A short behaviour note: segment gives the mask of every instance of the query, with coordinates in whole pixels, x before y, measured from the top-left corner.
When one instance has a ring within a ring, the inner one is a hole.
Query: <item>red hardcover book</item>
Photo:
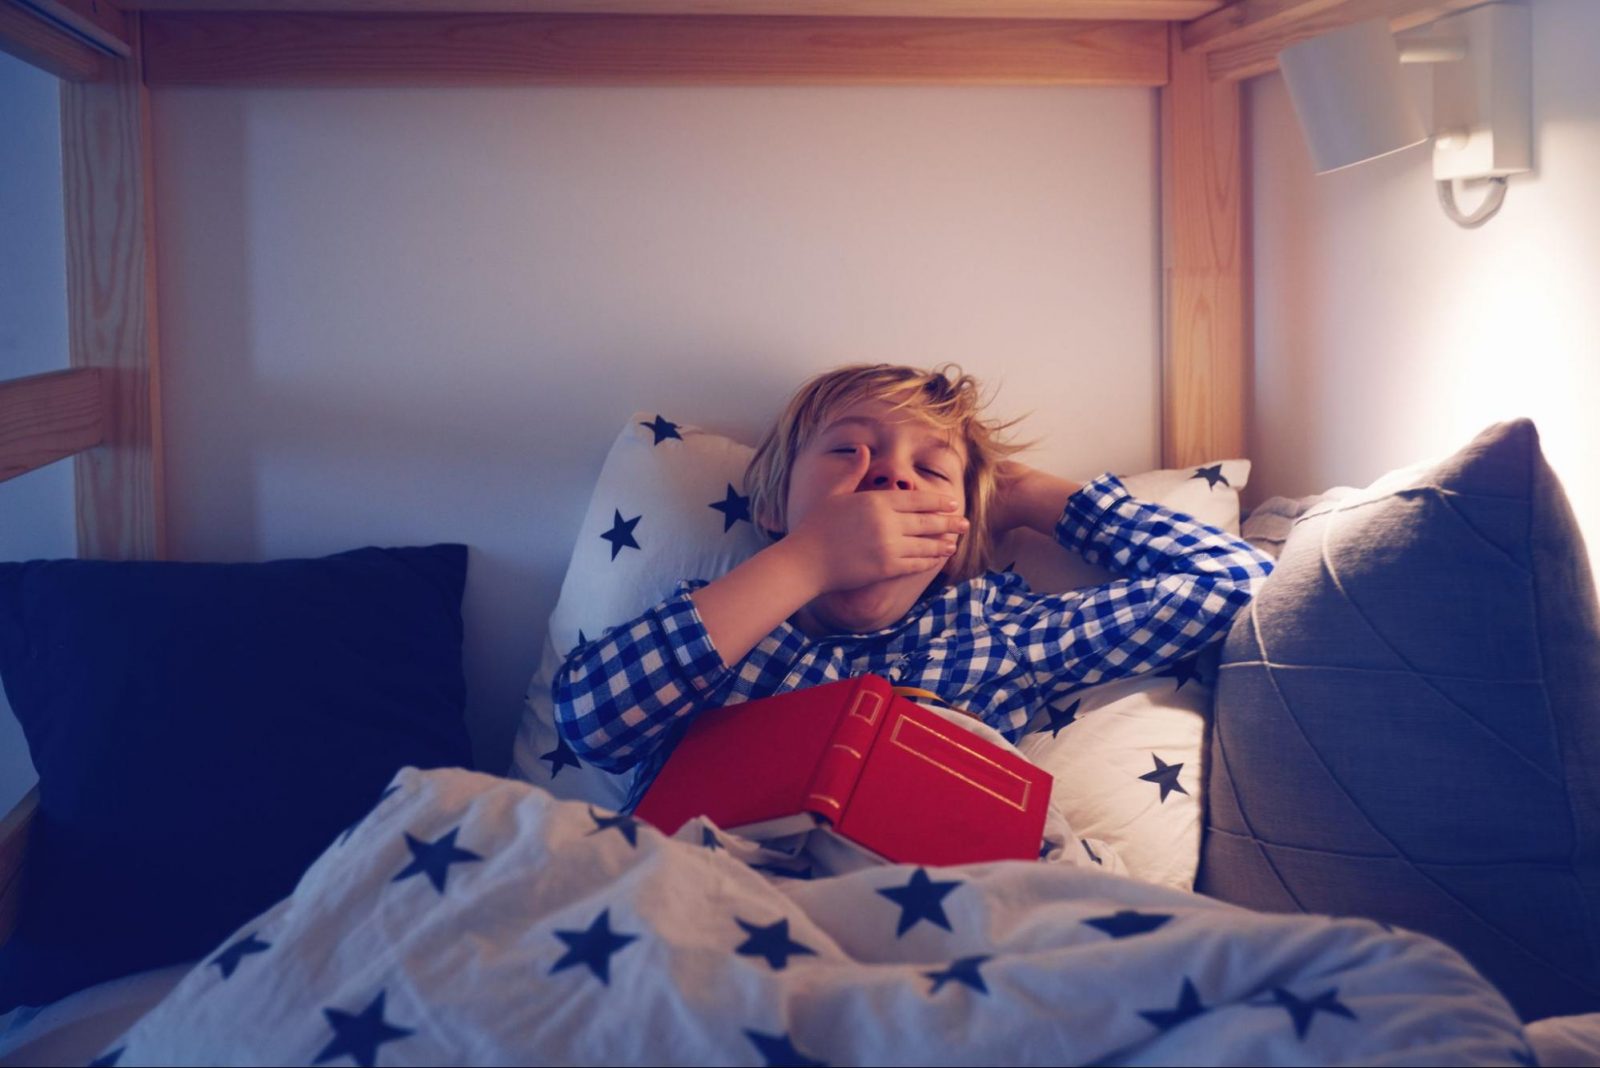
[[[1051,786],[1048,772],[898,694],[885,678],[866,675],[705,712],[694,720],[637,807],[636,815],[670,834],[697,815],[707,815],[719,826],[757,838],[809,828],[825,820],[840,834],[894,862],[941,865],[1008,859],[1037,860]]]

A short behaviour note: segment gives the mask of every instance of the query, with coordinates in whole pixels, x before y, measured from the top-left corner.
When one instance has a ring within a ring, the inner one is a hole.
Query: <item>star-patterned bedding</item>
[[[1524,1033],[1507,1003],[1452,950],[1423,937],[1355,919],[1256,914],[1195,895],[1066,864],[1013,862],[935,869],[883,864],[828,878],[794,878],[757,870],[735,856],[748,845],[699,820],[669,839],[640,822],[518,782],[459,770],[401,771],[374,810],[332,843],[285,900],[241,928],[189,973],[165,1000],[104,1051],[99,1063],[418,1064],[597,1063],[812,1064],[967,1063],[1534,1063]]]

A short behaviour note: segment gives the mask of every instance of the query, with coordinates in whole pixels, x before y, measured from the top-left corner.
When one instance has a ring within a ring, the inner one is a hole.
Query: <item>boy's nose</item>
[[[911,483],[908,479],[898,477],[891,480],[890,476],[881,474],[873,478],[873,489],[887,489],[891,487],[902,490],[909,490],[913,488]]]

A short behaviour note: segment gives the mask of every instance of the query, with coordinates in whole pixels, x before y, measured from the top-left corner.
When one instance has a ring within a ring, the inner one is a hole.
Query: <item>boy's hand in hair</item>
[[[867,490],[861,485],[872,460],[866,447],[858,444],[849,466],[827,497],[817,502],[789,531],[784,543],[803,565],[818,594],[863,587],[887,579],[941,569],[956,549],[961,535],[969,528],[968,520],[957,512],[958,501],[942,490],[908,489]]]
[[[1021,527],[1031,528],[1048,537],[1053,537],[1055,525],[1065,508],[1068,498],[1083,485],[1051,475],[1019,462],[1007,460],[997,466],[996,490],[989,511],[989,529],[995,542],[1012,530]]]

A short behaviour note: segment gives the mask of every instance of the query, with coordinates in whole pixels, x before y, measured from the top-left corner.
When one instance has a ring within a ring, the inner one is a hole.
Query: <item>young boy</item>
[[[1000,437],[1009,425],[983,419],[976,381],[953,367],[931,370],[864,364],[823,373],[802,386],[761,444],[745,474],[751,512],[772,543],[719,579],[684,581],[671,598],[572,651],[552,684],[558,730],[581,758],[610,772],[637,770],[627,809],[637,803],[689,721],[700,711],[871,672],[937,695],[944,704],[970,712],[1015,742],[1035,710],[1070,690],[1150,670],[1195,653],[1222,635],[1271,561],[1239,539],[1178,513],[1136,500],[1108,473],[1083,486],[1005,459],[1020,449]],[[1103,586],[1050,595],[1035,593],[1016,574],[987,571],[994,541],[1017,526],[1030,526],[1091,561],[1129,577]]]

